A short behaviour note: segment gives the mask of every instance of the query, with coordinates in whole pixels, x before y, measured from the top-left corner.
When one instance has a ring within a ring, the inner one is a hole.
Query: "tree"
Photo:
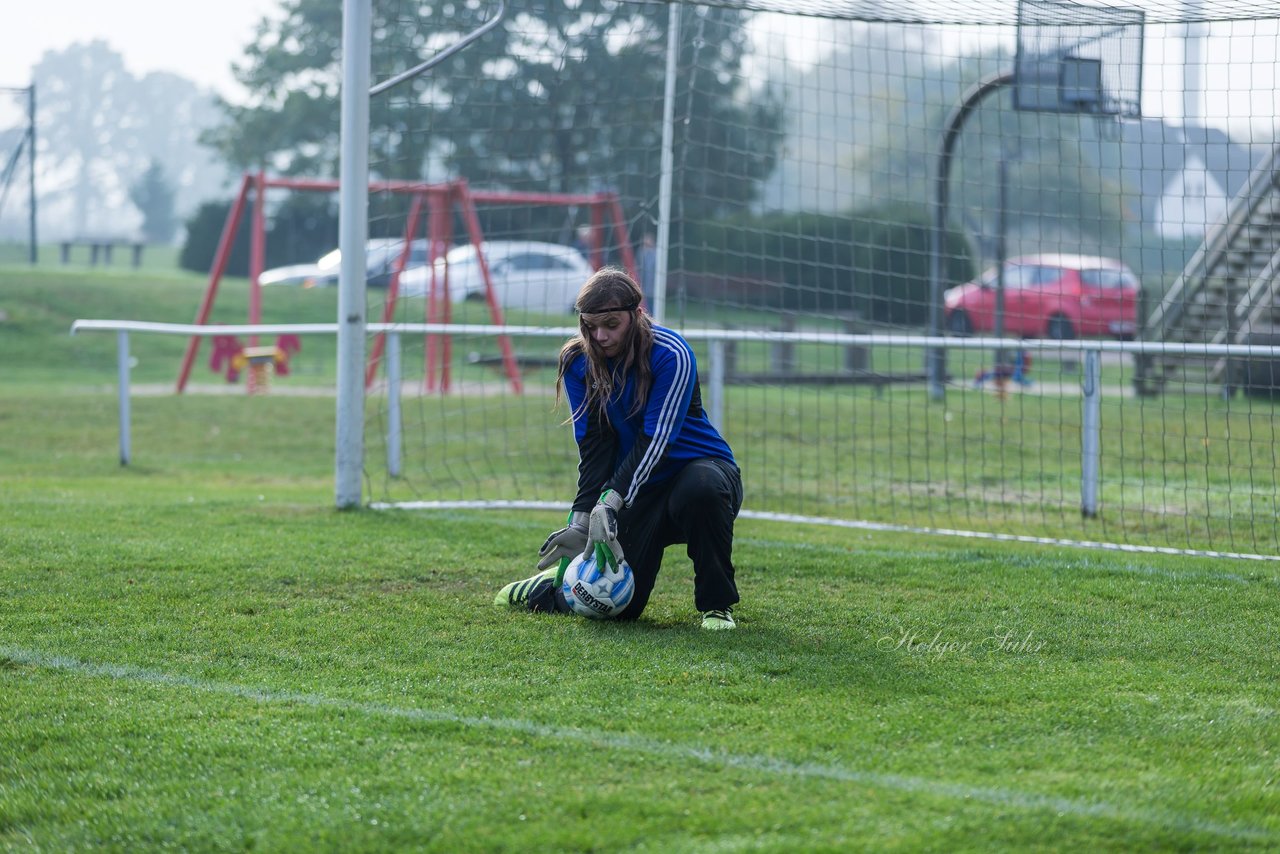
[[[135,87],[136,103],[131,105],[129,120],[132,124],[136,149],[132,175],[138,175],[153,159],[162,166],[174,194],[175,210],[181,214],[192,211],[201,200],[225,194],[228,174],[217,152],[200,144],[199,137],[205,129],[218,123],[221,118],[214,96],[186,78],[166,72],[151,72],[138,79]]]
[[[143,216],[142,233],[149,243],[166,244],[173,238],[176,225],[174,206],[174,192],[159,161],[153,158],[145,172],[130,188],[130,199]]]
[[[201,204],[186,221],[186,237],[179,254],[179,265],[184,269],[203,273],[210,270],[216,255],[222,231],[232,207],[232,203],[225,201],[208,201]],[[250,236],[249,217],[242,217],[227,260],[226,275],[247,276]]]
[[[887,143],[892,151],[916,141],[891,139],[885,129],[901,119],[893,113],[907,102],[923,102],[928,79],[938,76],[934,57],[941,53],[935,28],[893,23],[826,22],[830,30],[826,38],[841,46],[816,63],[795,62],[784,39],[765,40],[769,59],[763,70],[782,97],[787,109],[787,135],[779,163],[763,190],[763,209],[839,213],[914,198],[902,195],[893,175],[876,168],[855,168],[876,160],[876,148]]]
[[[695,298],[727,299],[758,306],[817,313],[854,313],[867,320],[881,323],[921,326],[926,322],[931,295],[930,244],[932,229],[929,207],[898,203],[840,214],[810,212],[747,214],[689,226],[685,235],[689,248],[685,251],[681,285]],[[951,229],[943,237],[943,278],[949,281],[966,281],[975,271],[962,236]]]
[[[316,260],[336,247],[338,242],[338,216],[336,200],[326,194],[302,192],[286,197],[274,210],[267,225],[265,266],[270,267]],[[178,256],[181,268],[204,273],[211,269],[222,234],[232,207],[231,201],[210,201],[202,204],[185,222],[186,238]],[[227,261],[226,275],[248,276],[251,216],[242,215]]]
[[[132,82],[120,58],[105,42],[95,40],[87,45],[76,44],[61,52],[47,52],[32,72],[40,95],[40,141],[44,168],[71,186],[72,202],[70,212],[76,235],[84,235],[90,230],[104,227],[111,220],[101,210],[116,206],[123,198],[122,188],[117,181],[119,162],[112,162],[132,150],[127,124],[120,121]]]
[[[1008,163],[1006,218],[1010,228],[1008,252],[1050,251],[1060,244],[1085,251],[1111,251],[1125,227],[1125,191],[1116,183],[1107,181],[1098,167],[1086,160],[1082,123],[1093,120],[1082,116],[1014,111],[1009,89],[988,96],[971,113],[953,151],[951,211],[952,223],[968,223],[990,264],[1000,214],[1000,161]],[[1008,64],[992,56],[972,56],[938,67],[930,80],[910,80],[916,91],[907,91],[905,80],[896,91],[885,93],[888,116],[882,117],[877,141],[857,161],[858,170],[885,177],[877,185],[886,198],[931,202],[936,194],[932,182],[945,121],[969,85]],[[913,128],[913,133],[902,134],[900,128]]]
[[[153,73],[137,79],[126,70],[121,56],[104,41],[95,41],[45,53],[32,71],[39,95],[41,185],[67,188],[42,194],[41,209],[52,225],[44,233],[104,236],[120,236],[138,229],[142,220],[130,201],[131,189],[155,161],[163,168],[173,195],[174,211],[187,211],[222,185],[226,172],[196,142],[200,132],[216,120],[213,98],[190,81],[168,73]]]
[[[666,5],[581,3],[570,0],[540,0],[512,14],[494,31],[394,94],[376,99],[371,109],[371,143],[386,177],[420,178],[436,167],[479,185],[572,193],[613,188],[631,205],[654,205],[659,162],[667,16]],[[328,0],[287,0],[281,21],[264,21],[236,76],[254,96],[250,105],[222,105],[229,121],[207,137],[231,163],[241,167],[265,166],[290,174],[334,174],[337,161],[341,10]],[[782,112],[766,93],[748,91],[739,75],[748,46],[742,10],[695,7],[683,29],[681,60],[686,89],[679,95],[677,158],[683,169],[683,202],[686,215],[740,209],[754,197],[758,183],[773,167]],[[475,29],[486,12],[446,0],[425,0],[410,21],[376,11],[373,25],[378,43],[405,46],[375,51],[374,79],[387,79]]]

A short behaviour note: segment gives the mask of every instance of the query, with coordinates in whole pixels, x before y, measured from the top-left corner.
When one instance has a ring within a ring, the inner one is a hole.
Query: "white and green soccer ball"
[[[570,562],[563,576],[562,591],[567,604],[576,614],[593,619],[613,619],[631,602],[635,589],[633,572],[624,560],[616,570],[600,565],[593,554],[585,558],[579,555]]]

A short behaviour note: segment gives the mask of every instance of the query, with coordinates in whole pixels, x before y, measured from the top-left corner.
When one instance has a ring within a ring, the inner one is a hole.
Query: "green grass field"
[[[333,398],[187,395],[135,399],[135,464],[118,466],[112,336],[68,336],[69,318],[93,316],[189,321],[203,284],[197,276],[0,272],[0,498],[0,850],[852,851],[1273,850],[1280,846],[1280,566],[1270,563],[1061,549],[741,521],[735,555],[743,598],[738,632],[702,633],[692,608],[691,568],[679,549],[671,549],[650,608],[637,624],[615,625],[505,611],[490,604],[498,585],[531,572],[536,548],[559,520],[552,513],[477,511],[422,513],[333,510]],[[137,336],[137,382],[172,382],[182,342]],[[328,320],[332,294],[292,292],[268,304],[269,320]],[[327,377],[333,353],[317,343],[310,370]],[[243,298],[227,290],[227,320],[242,319]]]

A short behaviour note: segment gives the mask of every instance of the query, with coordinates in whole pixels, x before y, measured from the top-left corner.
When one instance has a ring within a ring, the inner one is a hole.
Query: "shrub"
[[[692,224],[685,230],[685,249],[675,262],[682,270],[674,279],[693,297],[710,296],[762,307],[825,313],[855,313],[872,321],[904,325],[921,325],[927,321],[930,298],[930,222],[927,209],[897,206],[860,211],[848,216],[808,213],[779,213]],[[961,235],[949,231],[944,237],[943,287],[969,280],[974,274],[967,244]]]
[[[313,262],[338,245],[338,224],[335,203],[327,194],[309,193],[294,193],[275,206],[268,219],[264,265],[268,268],[287,264]],[[211,269],[224,226],[232,203],[214,201],[202,204],[187,222],[187,235],[179,259],[181,268],[205,273]],[[248,276],[251,212],[248,204],[242,214],[225,271],[227,275]]]
[[[186,238],[179,257],[179,265],[184,269],[196,272],[208,272],[212,266],[224,224],[231,208],[231,203],[212,201],[202,204],[186,222]],[[227,272],[232,275],[246,275],[248,266],[249,217],[242,217],[232,249]]]

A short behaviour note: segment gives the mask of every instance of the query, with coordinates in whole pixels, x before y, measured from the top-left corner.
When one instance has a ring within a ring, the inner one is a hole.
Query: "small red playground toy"
[[[278,376],[287,376],[289,372],[289,358],[301,349],[300,337],[291,334],[279,335],[274,346],[245,346],[233,335],[221,335],[213,336],[210,368],[215,372],[224,372],[228,384],[237,382],[242,371],[248,368],[247,389],[250,394],[266,393],[268,386],[268,367]]]

